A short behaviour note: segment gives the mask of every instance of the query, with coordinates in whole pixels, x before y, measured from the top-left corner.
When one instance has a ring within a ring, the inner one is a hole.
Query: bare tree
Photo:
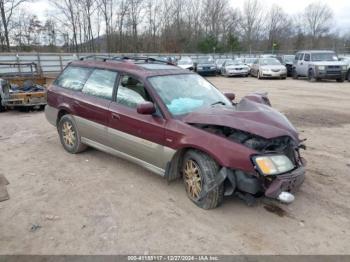
[[[142,10],[144,5],[144,0],[129,0],[129,11],[128,15],[129,24],[131,27],[133,44],[134,48],[134,51],[138,52],[139,51],[138,38],[138,27],[140,23],[141,23],[143,18],[142,14]]]
[[[6,51],[10,51],[9,29],[9,23],[10,25],[11,21],[14,11],[23,3],[27,1],[25,0],[0,0],[0,9],[3,33],[5,35],[3,36],[6,42]]]
[[[314,49],[318,44],[318,39],[323,35],[329,32],[333,21],[333,13],[331,8],[326,4],[320,2],[316,2],[309,5],[305,8],[304,15],[304,20],[306,33],[311,36],[311,44]]]
[[[73,1],[74,0],[51,0],[55,6],[62,14],[66,20],[67,20],[71,27],[73,35],[73,45],[75,48],[75,50],[78,54],[79,50],[78,42],[77,25],[77,21],[76,6]]]
[[[262,7],[259,1],[257,0],[246,0],[244,3],[243,10],[240,19],[240,25],[242,29],[244,41],[246,42],[250,53],[253,47],[253,43],[258,41],[259,39],[261,34],[261,30],[263,26],[263,12]]]
[[[283,10],[280,6],[274,5],[273,5],[268,13],[266,18],[267,24],[266,26],[268,38],[268,48],[273,48],[277,47],[282,44],[282,41],[287,38],[291,33],[291,20],[289,17]]]

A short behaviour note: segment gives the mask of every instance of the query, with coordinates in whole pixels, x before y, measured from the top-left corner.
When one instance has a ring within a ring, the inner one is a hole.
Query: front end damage
[[[293,202],[294,198],[294,192],[296,192],[303,182],[305,177],[305,168],[306,162],[300,155],[300,149],[305,149],[305,146],[299,141],[297,142],[289,136],[285,136],[268,139],[239,130],[224,126],[195,124],[191,124],[196,127],[219,136],[225,137],[233,142],[241,144],[256,151],[256,154],[251,156],[252,165],[254,166],[255,172],[246,172],[227,167],[223,167],[218,174],[215,182],[211,185],[203,189],[203,197],[221,183],[225,183],[225,196],[236,194],[250,205],[256,197],[264,195],[269,198],[276,199],[287,204]],[[276,159],[280,166],[276,168],[273,167],[273,161],[270,167],[272,172],[268,173],[265,165],[262,169],[256,161],[258,158]],[[280,164],[282,158],[289,164],[285,167]]]

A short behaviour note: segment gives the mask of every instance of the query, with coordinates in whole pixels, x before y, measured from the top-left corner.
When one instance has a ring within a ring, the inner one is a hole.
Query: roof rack
[[[170,65],[174,65],[174,63],[167,61],[159,60],[154,58],[148,57],[136,56],[132,57],[122,56],[112,56],[114,57],[99,55],[88,55],[90,56],[81,57],[79,60],[83,61],[88,60],[97,60],[105,62],[108,61],[119,61],[123,62],[127,60],[136,61],[143,61],[147,63],[152,62],[160,63]]]

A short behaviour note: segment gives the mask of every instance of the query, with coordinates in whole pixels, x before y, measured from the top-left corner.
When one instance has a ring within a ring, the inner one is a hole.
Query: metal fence
[[[266,52],[256,52],[252,53],[240,53],[218,54],[195,54],[191,53],[181,54],[175,53],[177,54],[168,53],[166,54],[152,53],[85,53],[73,54],[75,53],[0,53],[0,63],[5,63],[10,62],[10,63],[33,62],[37,63],[42,72],[46,74],[56,74],[63,70],[66,65],[71,61],[77,60],[82,57],[90,55],[115,56],[149,56],[153,57],[166,56],[176,57],[178,59],[184,56],[188,56],[192,58],[205,55],[211,55],[214,59],[221,58],[253,57],[257,57]],[[22,69],[19,67],[0,65],[0,74],[7,73],[18,72]],[[294,51],[286,51],[282,53],[287,53],[291,54],[296,52]],[[340,55],[346,55],[345,53]]]

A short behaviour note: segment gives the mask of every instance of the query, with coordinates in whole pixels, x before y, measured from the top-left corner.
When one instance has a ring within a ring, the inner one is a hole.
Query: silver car
[[[223,65],[226,61],[232,61],[230,62],[234,61],[232,59],[224,58],[225,59],[219,58],[221,59],[217,59],[215,62],[217,69],[217,73],[221,74],[221,69]]]
[[[273,58],[258,58],[252,66],[251,71],[251,75],[257,77],[258,79],[267,78],[275,78],[286,79],[287,75],[287,70],[285,66],[280,63],[277,59]]]
[[[225,76],[229,77],[230,76],[242,76],[247,77],[249,73],[249,67],[242,62],[242,61],[238,59],[234,59],[236,60],[227,61],[222,65],[221,72],[222,75]]]

